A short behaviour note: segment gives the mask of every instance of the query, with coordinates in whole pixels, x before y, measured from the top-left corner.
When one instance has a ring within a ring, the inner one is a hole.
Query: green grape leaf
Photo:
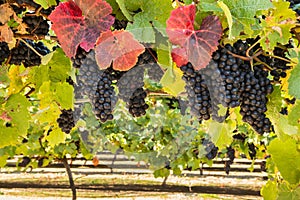
[[[278,191],[276,182],[271,180],[270,180],[262,187],[261,192],[262,197],[263,195],[264,200],[276,200],[278,195]]]
[[[5,166],[7,162],[7,159],[10,157],[7,155],[1,155],[0,158],[0,168],[6,167]]]
[[[137,3],[132,3],[137,1],[133,0],[126,0],[126,5],[135,9],[140,8],[142,11],[138,13],[133,16],[133,23],[128,25],[126,29],[133,33],[136,39],[142,42],[154,42],[155,33],[153,27],[163,35],[166,36],[166,22],[169,16],[172,9],[172,3],[169,1],[151,0],[153,1],[143,0]],[[140,30],[145,29],[147,30]]]
[[[73,109],[74,101],[74,90],[73,86],[66,82],[62,83],[56,83],[55,86],[56,84],[54,95],[55,95],[55,99],[60,106],[64,109]]]
[[[33,0],[34,2],[40,5],[45,9],[48,9],[49,7],[57,5],[56,0]]]
[[[41,85],[41,86],[39,90],[38,98],[40,99],[40,103],[39,108],[42,109],[46,108],[51,104],[52,104],[54,98],[53,93],[51,90],[51,82],[49,81],[45,82]]]
[[[279,170],[283,178],[292,184],[296,184],[299,183],[300,179],[300,153],[298,150],[297,146],[296,141],[291,138],[288,138],[284,141],[277,138],[272,141],[267,149],[271,156],[274,161],[275,164]]]
[[[163,44],[160,44],[157,49],[157,53],[158,61],[159,64],[162,68],[167,69],[171,67],[172,67],[172,63],[171,50],[171,46],[168,42],[168,46]]]
[[[133,34],[138,41],[141,41],[147,43],[154,43],[155,41],[155,33],[153,28],[149,21],[151,21],[151,18],[145,19],[143,15],[138,15],[138,14],[134,16],[134,23],[129,23],[126,28],[126,30],[127,30]]]
[[[298,64],[296,66],[291,72],[288,82],[288,91],[290,95],[294,96],[298,99],[300,99],[300,89],[299,85],[300,81],[300,62],[298,62]]]
[[[116,0],[117,4],[118,4],[120,9],[125,17],[130,21],[134,20],[133,19],[132,15],[127,9],[125,4],[125,0]]]
[[[29,127],[29,121],[31,117],[30,118],[28,107],[29,109],[30,104],[28,101],[28,99],[24,96],[20,94],[15,94],[10,96],[5,106],[5,108],[9,117],[11,117],[12,121],[11,119],[12,126],[16,128],[18,134],[14,133],[20,136],[24,136],[27,134],[27,130]]]
[[[42,65],[47,65],[49,62],[49,60],[50,62],[53,56],[54,52],[50,52],[50,53],[42,57],[41,62]]]
[[[170,170],[169,170],[166,168],[162,168],[154,171],[154,176],[155,178],[162,177],[168,177],[170,174]]]
[[[70,59],[66,56],[61,48],[58,48],[54,53],[52,58],[48,63],[46,66],[49,70],[49,77],[51,81],[56,82],[58,81],[63,82],[67,79],[72,68]]]
[[[247,34],[252,34],[253,32],[252,27],[256,22],[254,16],[255,16],[257,11],[264,10],[266,10],[272,7],[272,3],[268,0],[227,0],[219,1],[219,5],[221,4],[223,8],[221,9],[215,2],[215,1],[210,0],[206,0],[201,2],[200,3],[200,8],[202,8],[204,12],[205,11],[212,11],[216,13],[218,15],[222,15],[222,13],[227,10],[224,10],[225,6],[226,5],[230,12],[232,17],[232,28],[229,34],[232,38],[237,37],[239,36],[241,32],[243,32]],[[225,16],[229,14],[224,12]]]
[[[293,189],[294,187],[286,182],[282,182],[284,183],[279,184],[278,189],[278,196],[276,200],[296,200],[300,199],[300,188],[298,187],[295,189]]]
[[[220,123],[216,121],[212,120],[209,120],[205,123],[207,123],[208,130],[208,134],[211,136],[211,140],[215,145],[221,149],[222,148],[228,145],[232,142],[232,132],[235,130],[236,126],[236,122],[232,120],[227,120],[223,123]]]
[[[65,143],[65,141],[67,138],[66,134],[64,132],[63,133],[59,127],[55,127],[57,128],[53,129],[45,139],[48,141],[48,145],[53,148],[57,145],[59,145],[61,143]]]
[[[269,11],[264,11],[269,15],[265,19],[261,19],[261,26],[262,26],[260,35],[261,39],[260,43],[263,49],[267,51],[272,51],[278,43],[284,44],[288,44],[291,37],[292,37],[291,30],[295,26],[296,20],[296,15],[294,11],[289,8],[289,2],[277,2],[273,1],[274,8]]]
[[[113,13],[115,15],[116,19],[122,20],[126,20],[126,18],[122,12],[117,2],[115,1],[117,0],[106,0],[107,3],[109,3],[113,10],[112,14]]]
[[[18,66],[12,65],[9,70],[8,74],[10,81],[9,90],[9,94],[14,94],[20,92],[23,88],[23,83],[21,73],[21,66]]]
[[[18,133],[18,131],[16,127],[6,127],[2,125],[4,121],[0,120],[1,125],[0,126],[0,148],[2,148],[11,145],[13,146],[19,143],[18,142],[19,135],[15,133]]]
[[[61,111],[58,105],[56,104],[50,104],[49,106],[43,109],[41,109],[35,114],[34,119],[38,120],[41,124],[45,123],[53,125],[54,124],[55,124],[57,119],[61,113]]]
[[[174,96],[178,96],[180,93],[184,91],[185,82],[182,79],[182,73],[180,69],[175,66],[176,67],[170,68],[168,68],[161,80],[160,82],[162,85],[164,90],[170,94]]]
[[[288,116],[288,120],[289,124],[295,126],[299,125],[300,111],[300,102],[298,99],[295,103],[295,104],[291,109],[289,112]]]

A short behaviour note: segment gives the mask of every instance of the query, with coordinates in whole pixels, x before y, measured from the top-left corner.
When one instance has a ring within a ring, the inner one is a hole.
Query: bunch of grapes
[[[71,58],[73,65],[74,68],[80,68],[80,65],[81,67],[83,61],[85,60],[88,53],[89,52],[87,52],[79,46],[77,49],[77,51],[75,57],[73,57]]]
[[[240,113],[243,117],[242,119],[253,127],[253,128],[257,133],[262,134],[265,132],[270,132],[272,127],[270,120],[266,117],[265,112],[268,110],[266,105],[268,100],[267,95],[271,93],[273,89],[269,79],[267,78],[268,72],[263,70],[263,65],[258,65],[254,66],[254,71],[252,71],[249,65],[244,65],[244,70],[247,71],[245,78],[245,82],[244,90],[242,96],[242,102],[240,108]]]
[[[71,129],[75,126],[73,110],[71,109],[65,110],[67,109],[64,109],[60,112],[62,112],[57,120],[57,122],[62,131],[68,134],[70,133]]]
[[[206,158],[210,160],[214,159],[217,155],[219,149],[218,149],[213,142],[207,139],[202,139],[202,144],[204,147],[206,152],[207,152],[205,156],[206,156]]]
[[[94,108],[94,112],[97,118],[99,118],[101,122],[104,122],[108,120],[112,120],[113,116],[112,112],[117,100],[116,97],[115,93],[114,88],[112,85],[112,78],[109,72],[109,70],[102,70],[99,78],[96,91],[92,99],[93,106]]]
[[[41,42],[36,43],[33,41],[28,39],[26,40],[25,40],[27,44],[26,44],[21,41],[19,41],[18,45],[11,50],[11,57],[9,61],[10,64],[21,65],[19,64],[23,63],[25,67],[36,66],[40,65],[41,63],[41,57],[37,54],[30,48],[27,46],[29,45],[39,53],[39,54],[44,55],[48,54],[50,52],[48,48]]]
[[[145,113],[149,106],[146,104],[145,100],[147,96],[147,94],[143,88],[144,84],[144,76],[145,68],[152,66],[153,62],[153,59],[151,53],[150,55],[148,51],[145,51],[144,53],[139,56],[137,64],[131,69],[125,73],[123,75],[118,81],[117,84],[119,91],[118,97],[123,100],[126,104],[129,110],[129,112],[132,116],[137,117],[147,114]]]
[[[224,48],[220,47],[218,49],[213,55],[212,59],[208,66],[207,66],[205,71],[206,77],[208,84],[211,98],[214,105],[222,104],[224,107],[228,107],[232,108],[240,106],[240,100],[242,89],[244,78],[243,80],[244,74],[240,67],[244,62],[240,59],[235,57],[228,52],[237,52],[236,48],[230,45],[226,45]],[[242,52],[242,49],[238,50]]]
[[[7,43],[5,42],[0,42],[0,66],[4,60],[9,57],[10,51]]]
[[[227,150],[226,155],[229,159],[230,160],[226,160],[224,164],[224,169],[227,175],[228,175],[230,171],[230,167],[234,160],[235,156],[235,150],[230,146],[231,147],[227,147]]]
[[[203,76],[203,71],[195,71],[191,63],[186,64],[188,65],[181,66],[181,68],[180,68],[183,72],[183,79],[186,83],[186,84],[185,88],[188,96],[188,103],[191,108],[191,113],[198,117],[200,121],[201,120],[203,119],[207,121],[210,117],[212,110],[211,102],[210,93],[208,89],[207,84]]]
[[[23,17],[23,22],[29,27],[25,29],[31,34],[43,35],[47,35],[49,31],[49,25],[47,20],[46,20],[41,16],[32,15],[28,15],[28,16]]]

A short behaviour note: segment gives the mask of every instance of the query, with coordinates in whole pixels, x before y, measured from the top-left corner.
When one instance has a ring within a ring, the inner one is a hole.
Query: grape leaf
[[[263,49],[267,51],[272,51],[278,43],[284,44],[288,44],[291,37],[292,37],[291,30],[296,24],[296,16],[295,12],[290,9],[289,8],[289,2],[277,2],[273,1],[274,8],[271,9],[271,11],[265,11],[266,15],[270,13],[272,14],[268,16],[264,19],[261,19],[261,26],[262,26],[260,35],[262,39],[261,39],[260,43]]]
[[[46,136],[46,140],[48,141],[48,145],[51,147],[55,147],[57,145],[61,143],[64,143],[67,137],[65,133],[61,131],[62,130],[58,127],[55,128],[55,129],[50,132],[48,136]]]
[[[123,2],[125,2],[126,8],[133,12],[140,8],[141,12],[139,12],[133,16],[133,22],[128,24],[126,29],[134,34],[135,38],[141,42],[147,42],[151,43],[155,42],[154,37],[155,39],[155,34],[154,27],[158,31],[163,35],[166,36],[166,32],[165,30],[166,26],[166,22],[169,16],[172,9],[172,5],[171,1],[151,0],[152,1],[146,0],[137,1],[135,0],[127,0]],[[140,30],[144,28],[146,30]]]
[[[298,99],[295,104],[291,109],[288,115],[288,120],[290,125],[295,125],[293,126],[299,125],[300,111],[300,102]]]
[[[196,9],[195,5],[192,5],[180,7],[172,11],[171,15],[167,22],[167,33],[172,44],[178,45],[185,50],[179,52],[186,51],[186,59],[191,62],[195,69],[198,70],[206,67],[209,62],[211,58],[212,53],[217,49],[218,43],[222,33],[222,28],[218,17],[214,16],[208,16],[203,20],[201,25],[200,30],[194,30],[194,24]],[[172,55],[178,55],[178,50]],[[184,54],[179,55],[184,57]],[[182,64],[181,62],[176,64]]]
[[[144,52],[145,48],[138,41],[134,39],[133,35],[130,32],[121,30],[112,32],[110,31],[103,32],[99,38],[98,38],[95,50],[97,63],[100,69],[104,69],[108,68],[113,61],[113,67],[115,70],[126,71],[133,67],[137,63],[139,55]]]
[[[125,4],[125,0],[116,0],[117,4],[118,4],[120,9],[126,18],[130,21],[132,21],[132,19],[133,19],[131,14],[127,9]]]
[[[286,139],[285,141],[281,140],[277,138],[272,141],[267,149],[279,170],[283,178],[292,184],[296,184],[299,183],[300,179],[300,153],[298,150],[297,146],[296,141],[291,138]]]
[[[300,99],[300,89],[299,85],[300,81],[300,62],[298,62],[298,63],[295,67],[291,72],[288,82],[288,91],[290,95],[294,96],[298,99]]]
[[[13,33],[10,27],[6,24],[5,24],[1,26],[0,27],[0,42],[4,41],[4,42],[8,43],[12,42],[13,38]]]
[[[34,0],[34,2],[40,5],[45,9],[48,9],[49,7],[57,5],[56,2],[56,0]]]
[[[261,190],[261,194],[265,200],[273,200],[277,199],[277,195],[278,191],[276,182],[271,180],[267,180],[269,181],[265,184]]]
[[[4,125],[6,120],[0,119],[0,148],[11,145],[15,145],[19,142],[20,136],[24,137],[27,133],[27,131],[29,127],[29,123],[30,117],[28,108],[30,104],[27,99],[23,95],[19,94],[12,94],[8,99],[5,105],[5,109],[7,113],[6,113],[11,120],[10,121],[10,125],[8,126]]]
[[[0,23],[5,24],[9,21],[10,21],[11,16],[15,15],[14,14],[14,11],[13,10],[8,3],[6,4],[4,4],[0,5],[0,14],[1,18],[0,19]]]
[[[236,126],[236,122],[233,120],[227,120],[226,122],[222,123],[216,122],[218,121],[209,120],[206,122],[208,126],[208,133],[211,137],[211,140],[216,146],[220,148],[220,149],[225,147],[231,143],[232,141],[232,137],[231,133],[235,130]]]
[[[80,45],[86,52],[93,48],[98,37],[100,36],[101,32],[108,30],[113,23],[115,19],[109,14],[113,11],[109,4],[102,0],[88,0],[84,1],[80,0],[76,0],[74,1],[70,1],[59,4],[49,17],[52,22],[52,28],[56,34],[62,47],[64,51],[68,57],[73,57],[76,53],[77,47]]]
[[[184,91],[185,82],[182,79],[182,73],[180,69],[176,67],[172,68],[168,68],[161,80],[160,82],[162,85],[164,90],[170,94],[174,96],[178,96],[180,93]]]

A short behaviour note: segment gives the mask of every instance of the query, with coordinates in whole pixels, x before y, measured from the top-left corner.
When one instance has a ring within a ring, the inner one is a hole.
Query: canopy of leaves
[[[229,35],[233,37],[237,37],[239,36],[241,32],[252,35],[251,34],[253,33],[253,29],[252,27],[256,22],[254,17],[258,11],[262,10],[266,10],[272,7],[272,4],[270,0],[223,0],[221,4],[216,4],[214,0],[202,0],[199,5],[202,11],[213,11],[219,15],[225,10],[220,6],[222,5],[228,7],[231,13],[230,15],[226,14],[226,17],[231,17],[233,18],[226,21],[231,21],[232,19],[232,27],[230,31]]]
[[[76,53],[77,47],[80,45],[86,52],[93,48],[98,37],[100,36],[101,32],[108,30],[113,23],[114,19],[111,15],[112,9],[109,4],[102,0],[86,0],[84,1],[80,0],[76,0],[59,4],[49,17],[53,24],[52,28],[55,32],[59,40],[64,51],[68,57],[73,57]]]
[[[115,70],[126,71],[133,67],[137,63],[139,55],[145,51],[144,46],[140,44],[137,40],[135,40],[132,34],[127,31],[121,30],[119,31],[115,31],[113,32],[109,31],[102,33],[97,42],[97,45],[95,50],[96,54],[96,60],[98,65],[100,69],[104,69],[108,68],[113,61],[113,67]]]
[[[217,49],[218,43],[222,33],[222,27],[219,20],[217,16],[209,16],[204,19],[199,31],[194,29],[194,24],[196,9],[195,5],[190,5],[188,6],[180,7],[172,12],[170,17],[167,22],[167,33],[169,37],[171,43],[179,46],[178,48],[172,51],[173,58],[175,61],[180,60],[186,60],[192,63],[195,69],[205,68],[211,59],[212,53]],[[180,62],[176,65],[181,65],[182,63]]]

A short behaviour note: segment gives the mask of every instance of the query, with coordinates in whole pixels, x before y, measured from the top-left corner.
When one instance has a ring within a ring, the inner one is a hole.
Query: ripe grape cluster
[[[112,78],[109,72],[109,70],[101,70],[101,73],[98,82],[96,91],[92,99],[92,101],[94,108],[94,112],[97,118],[99,118],[101,122],[104,122],[108,120],[112,120],[113,116],[112,112],[117,100],[116,97],[115,93],[114,88],[112,85]]]
[[[183,72],[183,79],[186,83],[185,89],[186,89],[188,97],[188,103],[191,108],[191,113],[200,118],[198,119],[200,120],[208,120],[210,117],[212,110],[211,102],[210,93],[208,89],[207,84],[205,80],[203,75],[203,71],[195,71],[191,63],[188,63],[187,65],[180,67]]]
[[[215,146],[215,145],[212,141],[204,138],[203,140],[202,138],[202,145],[204,146],[206,153],[206,155],[205,155],[207,159],[211,160],[215,158],[217,156],[219,148]]]
[[[230,45],[226,45],[225,48],[219,47],[219,49],[214,53],[211,61],[207,67],[205,71],[206,77],[208,83],[210,94],[212,101],[212,105],[216,106],[221,103],[224,107],[228,107],[232,108],[240,106],[240,100],[242,89],[243,78],[244,74],[240,67],[243,61],[240,59],[235,57],[228,52],[233,52],[235,48]]]
[[[149,106],[147,105],[145,100],[147,96],[147,94],[143,87],[144,85],[144,77],[145,69],[150,67],[154,65],[154,61],[152,55],[146,50],[144,53],[139,56],[137,64],[131,69],[125,73],[124,74],[120,80],[118,80],[117,84],[119,91],[118,97],[124,101],[125,102],[130,114],[135,117],[138,117],[146,114],[146,110],[147,110]]]
[[[29,45],[39,53],[39,54],[44,55],[48,54],[50,52],[48,48],[41,42],[35,43],[34,41],[27,39],[25,41],[27,44],[26,46],[26,44],[21,41],[19,41],[19,44],[11,50],[11,57],[9,61],[10,64],[21,65],[19,64],[23,63],[25,67],[36,66],[40,65],[41,63],[41,57],[37,54],[30,48],[27,46],[28,44]]]
[[[10,51],[7,43],[5,42],[0,42],[0,66],[4,60],[9,57]]]
[[[266,105],[268,100],[267,95],[271,93],[273,89],[269,79],[267,78],[268,72],[263,70],[263,65],[254,66],[254,71],[251,70],[249,66],[245,70],[249,72],[245,76],[245,86],[244,91],[242,97],[242,101],[240,113],[243,117],[243,121],[249,123],[257,133],[262,134],[265,132],[270,132],[272,127],[270,120],[266,117],[265,113],[267,109]]]
[[[71,109],[65,110],[67,109],[64,109],[60,112],[62,112],[57,120],[57,122],[62,131],[68,134],[70,133],[71,129],[75,126],[74,115],[73,110]]]
[[[230,167],[234,160],[235,156],[235,150],[230,146],[231,147],[227,147],[227,150],[226,155],[228,159],[229,157],[229,160],[226,160],[224,164],[224,169],[227,175],[228,175],[230,171]]]
[[[212,116],[214,120],[222,121],[228,116],[228,109],[226,115],[220,117],[218,113],[219,105],[221,104],[225,107],[233,108],[240,106],[240,112],[243,117],[243,121],[249,123],[257,133],[262,134],[265,132],[271,132],[271,121],[266,117],[265,113],[267,109],[266,105],[268,100],[266,96],[274,90],[268,77],[268,72],[264,70],[264,66],[258,63],[254,63],[254,67],[252,69],[249,61],[243,60],[235,55],[245,56],[246,51],[250,46],[247,42],[239,40],[232,46],[228,44],[223,47],[219,47],[217,51],[213,54],[212,59],[206,68],[201,70],[196,71],[190,63],[181,67],[183,74],[183,79],[186,83],[186,90],[188,95],[189,105],[191,108],[191,112],[201,119],[207,120]]]
[[[93,50],[88,53],[82,53],[82,50],[80,54],[83,56],[76,56],[78,59],[76,64],[76,60],[73,60],[73,67],[75,64],[78,69],[79,67],[79,73],[78,77],[77,86],[75,86],[76,91],[74,92],[80,91],[82,96],[87,96],[93,104],[93,110],[97,118],[102,122],[113,119],[113,115],[112,112],[117,100],[114,89],[113,81],[119,79],[122,73],[114,70],[110,67],[110,68],[104,70],[100,70],[96,62],[95,57],[95,53]]]
[[[23,17],[23,22],[29,27],[25,29],[31,34],[36,34],[47,35],[49,31],[49,25],[47,20],[46,20],[41,16],[32,15],[28,15],[28,16]]]

